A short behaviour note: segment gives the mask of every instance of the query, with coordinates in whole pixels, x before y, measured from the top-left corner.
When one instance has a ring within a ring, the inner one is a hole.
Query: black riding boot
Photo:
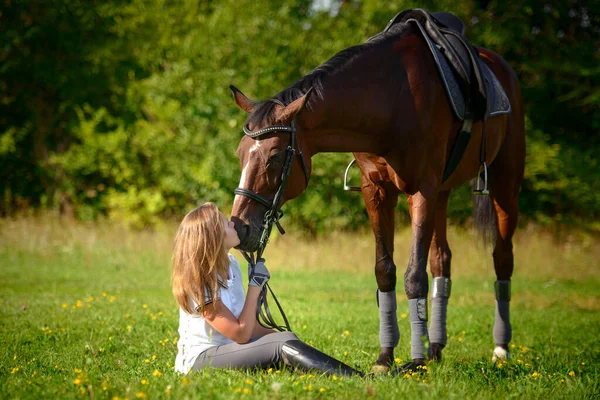
[[[283,348],[283,358],[286,365],[298,367],[307,370],[314,369],[323,372],[339,376],[349,376],[356,375],[363,376],[362,373],[331,357],[312,347],[299,340],[291,340],[284,343]]]

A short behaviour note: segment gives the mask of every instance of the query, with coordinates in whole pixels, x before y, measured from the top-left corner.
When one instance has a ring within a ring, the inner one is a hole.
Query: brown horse
[[[300,195],[307,187],[311,169],[311,156],[320,152],[352,152],[362,173],[361,189],[376,241],[375,272],[378,288],[381,353],[373,368],[377,371],[387,371],[392,366],[399,335],[396,313],[396,266],[393,260],[394,246],[394,211],[401,191],[407,196],[412,222],[412,243],[410,259],[404,278],[405,291],[409,301],[411,328],[411,362],[406,368],[421,365],[426,358],[439,359],[446,342],[446,309],[450,294],[451,254],[446,235],[446,216],[450,190],[478,175],[482,153],[488,166],[489,196],[476,196],[489,202],[488,219],[495,234],[493,256],[496,278],[496,312],[493,336],[495,341],[494,358],[507,358],[512,333],[509,317],[510,281],[513,271],[512,239],[517,223],[519,190],[524,171],[525,147],[524,118],[520,88],[515,72],[498,54],[478,47],[479,56],[490,68],[502,85],[513,111],[473,123],[472,137],[457,167],[447,180],[442,179],[445,166],[462,123],[454,116],[435,63],[423,37],[412,24],[399,23],[387,32],[368,42],[342,51],[307,75],[269,100],[255,103],[231,86],[237,105],[249,115],[237,152],[241,163],[241,181],[234,200],[232,218],[241,241],[240,250],[254,252],[261,246],[265,216],[274,218],[269,208],[281,196],[281,204]],[[428,329],[427,301],[429,288],[427,269],[428,252],[432,277],[431,324]],[[423,339],[424,335],[431,341],[427,355]],[[291,169],[287,179],[282,170],[287,163]]]

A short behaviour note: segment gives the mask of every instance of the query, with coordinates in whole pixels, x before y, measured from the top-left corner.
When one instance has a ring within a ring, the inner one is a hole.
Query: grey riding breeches
[[[299,340],[293,332],[276,332],[264,336],[244,344],[232,343],[213,347],[205,351],[198,356],[191,370],[198,371],[207,366],[215,368],[237,368],[241,369],[264,368],[283,363],[282,348],[285,342],[292,340]]]

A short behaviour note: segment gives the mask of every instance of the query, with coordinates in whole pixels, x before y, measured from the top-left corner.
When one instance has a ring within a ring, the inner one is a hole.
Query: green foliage
[[[0,73],[0,213],[6,215],[30,206],[56,208],[85,220],[105,216],[147,226],[165,218],[177,218],[200,201],[213,201],[229,209],[240,172],[235,152],[245,117],[233,102],[228,86],[233,83],[253,99],[265,99],[285,88],[342,49],[360,43],[381,30],[399,10],[416,7],[452,11],[464,20],[472,43],[490,48],[505,56],[520,77],[528,118],[528,165],[521,197],[521,213],[541,221],[590,225],[600,214],[595,153],[599,150],[600,98],[596,89],[600,84],[599,6],[572,0],[556,4],[530,0],[524,3],[428,1],[332,1],[332,9],[315,9],[312,1],[275,2],[266,0],[176,1],[112,0],[81,5],[78,0],[55,0],[43,3],[20,1],[6,2],[0,10],[2,49]],[[304,195],[285,206],[290,223],[314,233],[331,229],[353,229],[369,225],[360,194],[342,192],[343,173],[351,154],[316,155],[311,185]],[[471,209],[467,186],[460,188],[451,199],[450,218],[464,222]],[[401,201],[398,210],[406,216],[406,203]]]

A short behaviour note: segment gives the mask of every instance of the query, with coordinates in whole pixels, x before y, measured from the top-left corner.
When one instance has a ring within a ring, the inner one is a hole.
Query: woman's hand
[[[270,274],[266,267],[264,258],[259,258],[253,268],[251,264],[248,265],[248,273],[249,281],[248,286],[258,286],[261,290],[270,278]]]

